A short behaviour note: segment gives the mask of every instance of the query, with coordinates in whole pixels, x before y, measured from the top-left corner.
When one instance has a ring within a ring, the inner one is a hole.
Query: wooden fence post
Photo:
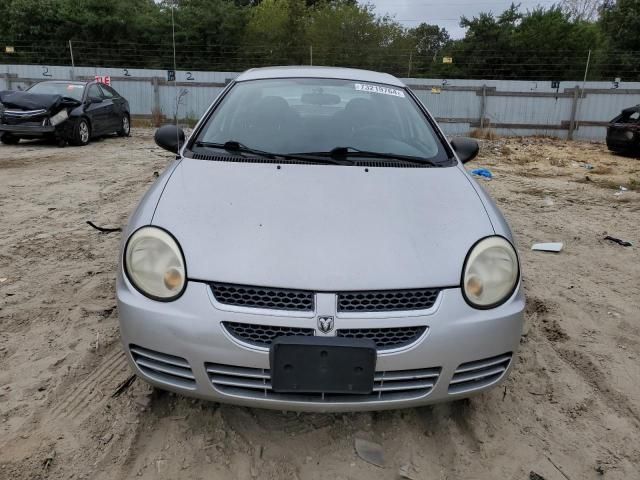
[[[486,89],[487,89],[486,85],[483,85],[482,90],[481,104],[480,113],[480,130],[482,131],[484,128],[484,124],[486,108]]]
[[[576,117],[578,101],[580,96],[580,89],[577,84],[574,90],[574,95],[572,101],[571,117],[570,118],[568,136],[568,140],[573,140],[576,123]]]
[[[161,110],[160,96],[159,85],[159,78],[157,77],[153,77],[152,79],[153,93],[154,97],[153,99],[153,103],[152,112],[158,112],[158,114]]]

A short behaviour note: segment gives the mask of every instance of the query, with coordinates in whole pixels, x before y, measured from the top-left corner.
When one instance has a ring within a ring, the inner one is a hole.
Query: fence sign
[[[96,75],[95,78],[95,80],[99,83],[106,84],[104,85],[111,86],[111,77],[109,76],[100,76]]]

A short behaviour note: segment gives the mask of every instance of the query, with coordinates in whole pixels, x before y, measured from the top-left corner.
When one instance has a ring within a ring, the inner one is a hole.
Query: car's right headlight
[[[513,293],[519,279],[519,262],[514,248],[508,240],[500,236],[491,236],[481,240],[472,247],[468,255],[463,268],[462,283],[463,294],[467,302],[475,308],[483,309],[494,308],[505,302]]]
[[[128,278],[135,288],[148,297],[160,301],[169,301],[174,300],[181,296],[186,286],[186,268],[183,254],[176,240],[166,231],[160,228],[151,226],[145,226],[135,231],[129,238],[126,245],[124,255],[124,268]]]

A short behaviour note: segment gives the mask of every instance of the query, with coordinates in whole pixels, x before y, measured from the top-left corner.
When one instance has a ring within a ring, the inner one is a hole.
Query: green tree
[[[602,62],[604,65],[602,69],[604,77],[612,80],[617,77],[627,80],[640,80],[640,2],[636,0],[619,0],[615,1],[609,0],[602,9],[600,24],[607,42],[607,48]]]
[[[521,79],[542,80],[576,80],[583,77],[589,50],[594,51],[594,59],[602,44],[602,38],[596,24],[584,21],[573,21],[559,6],[548,9],[539,8],[523,13],[514,4],[497,18],[489,14],[481,14],[473,19],[461,18],[461,26],[468,28],[465,38],[454,43],[447,49],[447,54],[453,57],[454,61],[453,65],[440,65],[439,74],[450,77]]]
[[[235,61],[240,53],[237,46],[241,43],[249,10],[229,0],[179,0],[174,10],[176,49],[178,68],[199,70],[212,69],[233,69],[237,67]],[[171,42],[171,12],[172,0],[168,0],[162,4],[163,30],[167,33],[163,41],[165,45]]]
[[[310,12],[306,35],[307,44],[313,46],[315,64],[381,69],[392,72],[400,70],[404,75],[407,70],[410,42],[403,27],[388,16],[379,17],[374,13],[372,5],[363,5],[350,1],[335,1],[331,2],[319,2]]]
[[[307,7],[303,0],[264,0],[251,9],[245,31],[245,46],[244,51],[247,62],[262,65],[294,62],[300,63],[306,49],[304,42],[304,33],[307,20]]]
[[[443,49],[451,44],[451,39],[446,29],[442,28],[437,25],[431,25],[423,22],[419,26],[409,30],[407,34],[409,41],[412,46],[414,54],[412,59],[414,66],[412,70],[414,74],[429,75],[434,69],[437,61]]]

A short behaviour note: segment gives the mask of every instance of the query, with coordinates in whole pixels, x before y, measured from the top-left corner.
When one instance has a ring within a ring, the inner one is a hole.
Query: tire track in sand
[[[128,367],[125,354],[120,348],[116,348],[113,352],[106,356],[89,375],[88,375],[71,390],[66,393],[54,407],[51,412],[53,420],[72,416],[88,406],[92,403],[96,396],[102,394],[106,396],[103,391],[106,386],[119,374],[125,371]]]

